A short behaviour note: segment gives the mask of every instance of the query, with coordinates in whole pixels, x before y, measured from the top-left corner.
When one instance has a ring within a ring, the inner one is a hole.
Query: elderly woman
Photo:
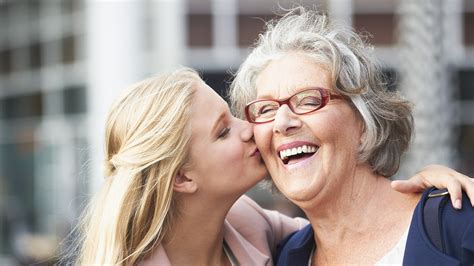
[[[254,124],[254,133],[256,142],[275,185],[283,194],[305,212],[311,224],[293,235],[283,243],[277,261],[278,265],[409,264],[450,264],[457,262],[473,265],[474,260],[474,212],[464,196],[462,209],[455,211],[450,204],[439,204],[439,219],[425,220],[423,210],[428,194],[402,194],[392,190],[388,178],[397,172],[402,154],[408,147],[413,132],[413,118],[410,104],[397,93],[387,90],[370,48],[353,31],[329,23],[326,17],[300,8],[291,12],[275,23],[270,23],[266,32],[260,36],[258,44],[240,68],[232,85],[231,96],[235,108],[244,110],[248,121]],[[426,234],[430,224],[439,223],[438,232],[431,235]],[[441,251],[434,245],[441,241]],[[434,216],[429,211],[426,216]]]

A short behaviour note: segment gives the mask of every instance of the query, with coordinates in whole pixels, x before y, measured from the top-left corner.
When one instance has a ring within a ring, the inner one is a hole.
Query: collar
[[[288,240],[280,252],[280,256],[278,260],[278,265],[307,265],[312,251],[315,247],[314,236],[314,232],[310,224],[309,224],[289,238]]]
[[[229,222],[225,219],[224,226],[224,239],[230,249],[234,255],[240,265],[270,265],[271,261],[270,257],[264,254],[257,249],[253,244],[249,242],[231,226]],[[159,245],[154,251],[152,256],[140,264],[142,266],[150,266],[154,265],[167,266],[171,266],[171,263],[169,259],[163,246]]]
[[[270,257],[264,254],[260,251],[251,243],[247,240],[239,233],[235,229],[227,220],[225,220],[224,227],[224,239],[231,250],[237,259],[240,265],[270,265],[271,261]]]
[[[163,246],[159,245],[152,254],[152,256],[143,261],[138,265],[143,266],[151,266],[155,265],[166,266],[171,266],[171,263],[169,259]]]

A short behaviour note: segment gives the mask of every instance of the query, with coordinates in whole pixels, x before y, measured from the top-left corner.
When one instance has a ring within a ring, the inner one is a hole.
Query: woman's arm
[[[422,169],[408,180],[396,180],[391,183],[393,189],[403,193],[407,193],[420,192],[429,187],[435,187],[439,189],[444,188],[448,189],[453,207],[460,210],[462,206],[462,191],[465,191],[469,198],[472,206],[474,206],[474,179],[460,173],[448,167],[441,165],[428,165]]]

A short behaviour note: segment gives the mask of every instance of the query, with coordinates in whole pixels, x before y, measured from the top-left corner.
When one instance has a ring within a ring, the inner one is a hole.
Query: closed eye
[[[259,109],[258,114],[260,115],[267,114],[265,113],[276,111],[274,110],[279,109],[274,105],[265,105],[263,106]]]
[[[309,96],[305,97],[298,102],[298,106],[317,106],[321,105],[321,99],[317,97],[316,97]]]
[[[229,133],[230,132],[230,128],[229,127],[225,127],[227,128],[222,129],[219,134],[218,137],[218,139],[222,139],[226,137]]]

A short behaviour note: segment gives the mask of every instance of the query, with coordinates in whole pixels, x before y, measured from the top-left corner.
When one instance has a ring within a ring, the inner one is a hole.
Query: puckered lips
[[[258,148],[254,147],[256,148],[252,149],[251,148],[250,157],[259,156],[260,156],[260,152],[259,152]]]
[[[277,149],[278,155],[284,165],[297,163],[306,159],[314,155],[318,150],[319,146],[313,143],[302,141],[296,141],[281,145]]]

